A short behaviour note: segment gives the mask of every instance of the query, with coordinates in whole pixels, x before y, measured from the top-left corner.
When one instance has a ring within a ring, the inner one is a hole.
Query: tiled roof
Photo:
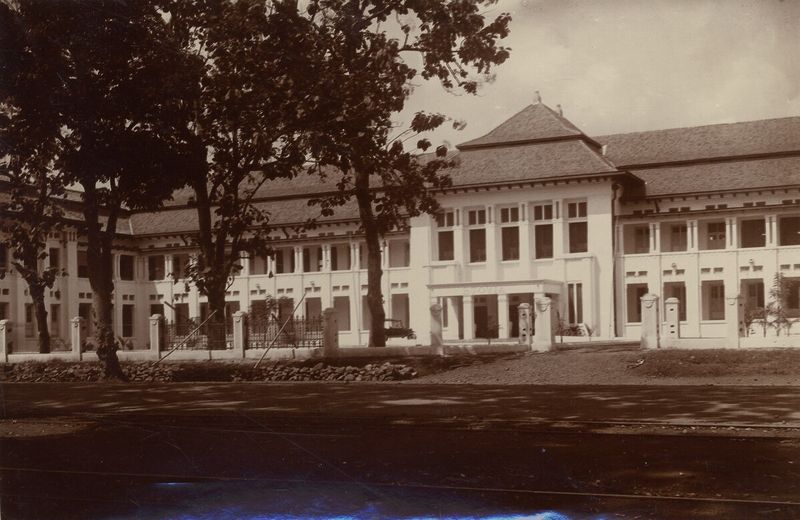
[[[684,128],[679,128],[622,134],[618,134],[595,137],[596,141],[607,146],[606,156],[620,168],[638,165],[647,165],[727,157],[782,153],[800,151],[800,117],[785,118]]]
[[[161,211],[136,213],[130,216],[130,223],[133,234],[142,235],[168,233],[188,233],[198,229],[196,208],[167,208]],[[319,214],[319,209],[315,207],[309,208],[308,199],[304,198],[285,199],[261,202],[256,204],[259,209],[270,212],[270,225],[274,226],[298,224],[304,223],[308,218]],[[335,214],[330,217],[318,217],[319,222],[346,220],[352,220],[358,218],[358,211],[355,201],[351,201],[346,204],[335,209]]]
[[[461,144],[456,147],[462,150],[470,148],[492,146],[540,140],[584,136],[582,132],[569,121],[542,103],[537,103],[528,106],[482,137]]]
[[[462,151],[456,158],[458,164],[450,173],[454,186],[462,186],[531,180],[540,180],[553,177],[574,176],[606,172],[617,172],[616,168],[581,140],[569,140],[494,148],[470,149]]]
[[[634,174],[645,182],[645,191],[647,197],[656,197],[692,193],[714,192],[730,190],[740,190],[789,186],[800,186],[800,157],[786,157],[782,158],[760,159],[714,162],[635,170]]]

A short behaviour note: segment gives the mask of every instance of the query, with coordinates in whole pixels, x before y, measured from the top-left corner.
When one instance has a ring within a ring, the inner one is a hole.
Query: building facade
[[[647,293],[679,299],[681,337],[713,338],[725,336],[725,298],[741,294],[749,308],[765,308],[777,272],[791,283],[786,305],[790,318],[800,317],[800,117],[593,137],[587,136],[559,113],[538,102],[523,109],[486,135],[458,146],[452,186],[438,194],[442,212],[410,219],[408,230],[386,236],[383,245],[383,289],[387,316],[415,329],[418,339],[391,339],[394,344],[428,343],[431,303],[443,305],[444,339],[449,342],[486,341],[487,336],[507,340],[517,337],[517,307],[545,295],[552,299],[562,330],[605,338],[639,338],[641,331],[640,297]],[[283,299],[282,315],[319,316],[324,308],[335,308],[342,346],[367,345],[369,316],[366,304],[366,249],[358,231],[357,208],[344,206],[312,231],[302,231],[299,225],[318,213],[308,199],[336,189],[333,183],[309,177],[270,183],[257,203],[269,211],[277,250],[273,256],[242,258],[242,269],[228,288],[228,311],[256,309],[269,296]],[[114,324],[117,335],[144,349],[148,342],[148,316],[161,313],[168,321],[179,322],[207,315],[206,301],[183,276],[193,253],[185,238],[195,230],[196,214],[188,192],[178,192],[169,206],[156,213],[128,213],[121,224],[115,263]],[[91,314],[91,290],[88,284],[85,241],[70,229],[50,237],[48,262],[67,270],[49,293],[50,329],[57,342],[69,342],[68,319]],[[9,252],[0,247],[0,266],[9,270],[0,283],[0,319],[11,319],[17,351],[36,351],[35,322],[25,282],[10,269]]]

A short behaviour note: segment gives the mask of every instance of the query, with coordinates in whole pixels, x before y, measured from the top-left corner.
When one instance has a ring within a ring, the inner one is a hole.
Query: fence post
[[[70,333],[71,351],[74,357],[78,360],[82,360],[83,351],[82,347],[85,339],[84,334],[85,336],[84,318],[80,317],[73,317],[70,321]]]
[[[552,349],[554,344],[554,333],[553,328],[554,324],[553,315],[552,302],[551,298],[544,296],[535,299],[536,320],[534,341],[532,346],[532,350],[545,351]]]
[[[164,330],[163,317],[158,314],[154,314],[149,319],[149,328],[150,350],[151,356],[156,360],[160,359],[160,353],[164,346]]]
[[[518,307],[518,319],[519,341],[520,344],[528,345],[530,348],[532,345],[532,339],[531,332],[532,326],[531,305],[527,303],[521,303]]]
[[[334,308],[326,308],[323,312],[324,327],[323,334],[323,354],[325,358],[332,358],[337,356],[339,347],[338,336],[338,326],[336,316],[336,312]]]
[[[244,358],[247,339],[247,316],[245,312],[241,311],[237,311],[233,313],[233,352],[239,357]]]
[[[645,348],[659,348],[659,342],[658,295],[648,293],[641,297],[641,346]]]
[[[442,316],[442,305],[438,303],[434,303],[430,307],[431,322],[430,327],[430,338],[431,346],[435,348],[439,352],[443,344],[443,339],[442,335],[443,331]]]
[[[8,363],[8,356],[11,352],[11,346],[12,348],[11,340],[12,326],[10,320],[2,319],[4,320],[0,320],[0,347],[2,347],[3,353],[3,361]]]
[[[725,321],[726,323],[726,339],[729,347],[740,347],[740,338],[744,335],[743,310],[744,305],[742,296],[737,295],[732,297],[726,297]]]
[[[679,313],[679,299],[672,297],[665,300],[665,318],[663,330],[663,333],[666,340],[674,340],[680,338],[679,320],[680,322]]]

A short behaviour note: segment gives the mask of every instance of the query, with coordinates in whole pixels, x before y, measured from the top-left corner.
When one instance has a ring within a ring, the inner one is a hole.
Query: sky
[[[417,110],[441,112],[468,123],[460,133],[447,124],[431,136],[435,145],[444,142],[454,145],[483,135],[532,102],[537,89],[544,103],[553,108],[560,104],[566,117],[590,136],[791,116],[800,116],[800,0],[502,0],[484,13],[490,18],[507,11],[512,15],[511,34],[503,43],[511,49],[511,57],[497,69],[495,82],[484,85],[477,96],[448,94],[437,82],[420,82],[396,122],[407,125]]]

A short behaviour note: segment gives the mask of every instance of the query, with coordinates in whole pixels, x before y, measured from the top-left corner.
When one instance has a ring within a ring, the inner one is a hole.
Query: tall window
[[[779,221],[779,235],[780,245],[800,245],[800,216],[791,216],[789,217],[782,217]]]
[[[123,254],[119,256],[119,271],[121,280],[130,281],[134,280],[134,257],[130,255]]]
[[[702,240],[699,248],[707,250],[714,250],[725,249],[726,245],[726,228],[725,221],[705,222],[704,244]]]
[[[518,223],[520,219],[518,205],[511,207],[500,208],[501,241],[502,255],[502,261],[508,261],[519,260],[520,256],[519,247],[519,228]]]
[[[156,255],[148,257],[148,280],[153,281],[159,280],[163,280],[165,275],[165,259],[164,255]]]
[[[724,320],[725,316],[725,294],[723,281],[702,281],[702,320]]]
[[[662,250],[666,252],[679,252],[687,250],[688,238],[688,230],[687,225],[684,221],[679,223],[671,223],[662,225]]]
[[[135,306],[130,304],[123,304],[122,309],[122,338],[129,338],[134,336],[134,318]]]
[[[303,272],[317,272],[322,270],[322,248],[319,246],[311,246],[302,248],[303,262]]]
[[[627,320],[628,323],[639,323],[642,321],[641,306],[641,297],[648,293],[648,284],[628,284],[626,288]]]
[[[293,248],[280,248],[275,251],[274,263],[275,261],[275,274],[282,274],[294,272],[295,265],[294,250]]]
[[[552,222],[553,216],[553,204],[533,205],[534,227],[534,255],[536,259],[553,258],[553,226]]]
[[[85,250],[77,250],[77,269],[79,278],[89,278],[88,257],[88,252]]]
[[[469,242],[469,248],[470,254],[469,261],[473,263],[486,261],[486,231],[485,227],[486,221],[486,209],[468,210]]]
[[[649,224],[634,224],[624,226],[624,250],[626,254],[640,254],[649,253],[650,249],[650,228]]]
[[[333,307],[335,311],[337,325],[338,331],[351,331],[350,318],[350,304],[348,296],[335,296],[333,299]]]
[[[346,270],[350,270],[351,266],[350,251],[351,253],[350,245],[345,243],[346,244],[338,244],[332,245],[330,249],[331,261],[331,270],[335,271]]]
[[[7,269],[9,264],[8,250],[5,244],[0,244],[0,270]]]
[[[583,323],[583,306],[582,283],[568,283],[568,317],[570,325],[571,324]]]
[[[587,204],[584,200],[580,202],[571,202],[567,204],[568,231],[569,237],[569,253],[580,253],[588,251],[588,233],[587,210]]]
[[[48,253],[49,267],[56,269],[61,269],[60,248],[49,248]]]
[[[763,279],[760,278],[756,279],[747,279],[741,280],[741,290],[740,292],[744,297],[745,308],[749,308],[753,309],[758,308],[764,309],[765,305],[765,295]]]
[[[180,279],[186,278],[188,265],[189,265],[190,258],[188,254],[175,254],[172,258],[172,275],[177,278]]]
[[[454,260],[454,240],[455,212],[451,210],[440,213],[436,215],[436,224],[438,229],[437,234],[437,260],[441,261]]]
[[[764,247],[766,244],[766,227],[765,219],[761,218],[762,219],[744,220],[740,222],[741,230],[741,247],[745,248],[756,247]]]

